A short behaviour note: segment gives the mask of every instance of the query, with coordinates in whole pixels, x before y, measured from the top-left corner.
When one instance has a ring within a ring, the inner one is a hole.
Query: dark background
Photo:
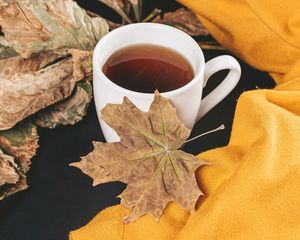
[[[104,141],[96,115],[94,104],[91,104],[87,115],[84,120],[74,126],[57,127],[55,130],[39,129],[40,141],[40,146],[28,176],[29,189],[19,193],[0,202],[0,240],[60,240],[67,239],[68,232],[86,224],[100,211],[105,208],[119,203],[117,197],[126,186],[119,182],[104,184],[93,188],[91,178],[81,173],[78,169],[68,166],[70,162],[79,161],[80,156],[88,154],[92,149],[92,140]],[[193,131],[192,136],[217,127],[222,123],[226,126],[225,130],[198,139],[185,145],[184,150],[193,154],[197,154],[206,150],[226,145],[229,140],[236,102],[240,94],[247,90],[259,88],[271,88],[275,85],[267,74],[254,69],[241,61],[242,73],[241,81],[231,94],[197,123]],[[98,2],[78,0],[80,5],[113,20],[119,19],[117,15],[110,9]],[[144,8],[145,15],[155,7],[167,12],[176,9],[180,5],[172,1],[151,0],[153,1],[145,1]],[[212,89],[223,79],[227,72],[223,71],[214,75],[205,89],[204,95]],[[222,54],[229,54],[225,51],[211,51],[203,51],[207,60]]]

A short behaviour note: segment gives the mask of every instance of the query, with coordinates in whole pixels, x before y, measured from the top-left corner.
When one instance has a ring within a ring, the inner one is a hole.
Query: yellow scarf
[[[127,210],[120,206],[111,207],[103,211],[84,227],[70,233],[70,240],[194,240],[269,239],[300,239],[300,50],[300,0],[181,0],[182,3],[196,12],[203,23],[217,40],[228,49],[256,68],[269,72],[277,84],[274,90],[257,90],[245,92],[239,99],[236,110],[230,142],[226,147],[215,149],[201,154],[200,158],[210,161],[212,165],[200,168],[196,174],[207,197],[203,199],[195,214],[191,215],[173,203],[168,205],[159,223],[155,222],[152,217],[147,215],[132,224],[124,225],[121,220]]]

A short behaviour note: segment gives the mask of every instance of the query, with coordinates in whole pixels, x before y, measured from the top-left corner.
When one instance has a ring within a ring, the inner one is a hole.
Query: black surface
[[[54,130],[44,129],[39,129],[40,141],[40,147],[36,157],[34,157],[32,167],[28,175],[29,189],[0,202],[0,240],[61,240],[66,239],[69,231],[81,227],[87,223],[102,209],[116,204],[120,201],[116,198],[126,186],[121,183],[110,183],[92,188],[91,179],[75,168],[67,166],[70,162],[79,161],[80,157],[92,151],[92,140],[104,141],[97,119],[94,104],[91,104],[88,114],[84,120],[74,126],[59,127]],[[194,154],[217,147],[226,145],[229,139],[236,102],[239,95],[246,90],[261,88],[272,88],[274,84],[270,77],[266,74],[253,69],[241,61],[242,73],[241,81],[232,93],[221,103],[198,122],[193,131],[193,136],[216,127],[222,123],[226,125],[226,130],[206,136],[185,145],[184,150]],[[154,6],[166,9],[178,7],[173,1],[144,1],[149,3],[148,10]],[[224,77],[226,70],[214,75],[204,92],[211,91]],[[206,60],[226,52],[205,51]],[[79,1],[81,5],[85,4],[89,9],[102,8],[98,3],[87,5],[87,1]]]

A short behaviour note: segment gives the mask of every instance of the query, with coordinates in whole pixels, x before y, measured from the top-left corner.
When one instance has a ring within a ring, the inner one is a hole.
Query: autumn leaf
[[[94,151],[82,158],[80,162],[70,164],[79,168],[86,174],[93,178],[93,185],[114,181],[120,181],[126,183],[127,187],[120,196],[121,200],[121,204],[131,210],[130,215],[123,220],[127,223],[132,222],[144,215],[150,213],[158,221],[164,209],[169,202],[173,201],[179,204],[190,212],[194,211],[195,204],[198,198],[202,194],[197,185],[195,178],[194,171],[206,163],[194,156],[179,149],[190,134],[190,129],[186,128],[182,122],[177,118],[176,109],[171,105],[170,101],[156,93],[154,99],[148,112],[142,112],[137,108],[125,97],[122,104],[108,104],[101,112],[102,119],[117,132],[121,140],[120,142],[110,143],[94,142]]]
[[[18,122],[42,109],[43,109],[64,99],[71,95],[77,82],[92,75],[92,50],[97,42],[108,30],[108,26],[105,20],[99,17],[91,17],[72,0],[64,0],[40,1],[34,0],[26,1],[0,0],[0,20],[1,30],[4,36],[0,37],[0,49],[3,57],[0,61],[0,130],[5,130],[11,128]]]
[[[26,174],[30,167],[32,157],[35,155],[38,147],[38,138],[36,126],[29,120],[18,123],[14,128],[4,131],[0,131],[0,200],[22,190],[25,190],[28,186],[26,182]]]
[[[71,96],[63,101],[56,104],[44,110],[39,113],[39,117],[35,120],[35,124],[41,127],[54,128],[59,125],[63,125],[74,124],[81,120],[85,116],[90,102],[92,98],[92,87],[90,81],[83,81],[85,82],[80,82],[76,84],[75,90]]]
[[[54,124],[73,124],[83,118],[91,97],[90,82],[81,83],[92,76],[92,50],[101,37],[108,32],[107,22],[99,16],[92,17],[73,0],[31,0],[27,1],[19,0],[0,0],[0,131],[0,148],[6,155],[14,159],[8,163],[5,158],[0,156],[0,171],[14,172],[15,179],[14,183],[4,180],[0,188],[0,199],[27,188],[25,173],[29,170],[32,158],[35,154],[38,147],[38,138],[36,127],[28,117],[47,107],[47,113],[53,117],[57,115],[53,114],[53,109],[67,110],[70,117],[63,122]],[[10,171],[7,170],[10,165]]]
[[[37,53],[43,51],[47,51],[62,50],[71,48],[83,50],[92,50],[95,45],[102,36],[107,33],[108,29],[106,21],[99,17],[92,18],[72,0],[32,0],[28,1],[16,0],[0,0],[0,23],[4,37],[0,38],[0,44],[11,47],[23,57],[29,57],[33,53]]]
[[[160,23],[161,23],[175,27],[183,31],[192,36],[196,36],[203,35],[205,36],[210,34],[209,33],[202,24],[193,11],[190,10],[185,8],[181,8],[173,12],[169,12],[164,14],[163,17],[159,16],[154,19],[153,22]]]
[[[103,3],[117,12],[122,18],[122,19],[128,23],[132,23],[132,22],[128,15],[127,10],[128,8],[127,1],[119,0],[98,0],[98,1]]]
[[[13,157],[15,162],[23,173],[26,173],[29,169],[31,163],[31,159],[36,153],[38,146],[38,140],[37,129],[35,125],[33,124],[31,120],[27,120],[19,123],[13,128],[5,131],[0,131],[0,145],[2,150],[6,153]]]
[[[0,200],[13,194],[19,191],[23,190],[27,188],[26,179],[25,175],[21,172],[20,172],[16,163],[15,162],[13,157],[3,153],[0,148]]]
[[[63,57],[67,55],[65,54],[60,54],[52,52],[43,52],[39,54],[35,54],[30,58],[23,58],[19,55],[10,57],[8,58],[0,59],[0,78],[10,79],[15,75],[20,75],[25,73],[38,71],[40,69],[44,68],[48,65],[49,65],[57,59],[61,59]]]
[[[16,166],[14,162],[14,160],[11,156],[5,155],[0,149],[0,186],[2,186],[6,184],[16,184],[18,181],[19,180],[19,176],[15,170]]]
[[[80,80],[73,77],[73,65],[71,57],[70,58],[66,58],[58,62],[35,72],[30,72],[22,74],[15,74],[10,78],[0,78],[0,130],[5,130],[13,127],[14,125],[28,116],[38,111],[71,95],[71,94],[76,82]]]
[[[136,20],[139,22],[141,21],[142,5],[142,0],[128,0],[131,4],[133,9]]]

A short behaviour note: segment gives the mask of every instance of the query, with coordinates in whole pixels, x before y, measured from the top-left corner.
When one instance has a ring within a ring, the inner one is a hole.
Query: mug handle
[[[204,88],[208,81],[211,76],[215,73],[221,70],[228,69],[230,70],[228,74],[222,82],[211,92],[203,99],[202,98],[199,111],[197,117],[197,121],[227,96],[234,88],[237,84],[240,78],[241,74],[241,67],[236,59],[228,55],[223,55],[214,58],[208,61],[205,65],[204,79],[203,86]]]

